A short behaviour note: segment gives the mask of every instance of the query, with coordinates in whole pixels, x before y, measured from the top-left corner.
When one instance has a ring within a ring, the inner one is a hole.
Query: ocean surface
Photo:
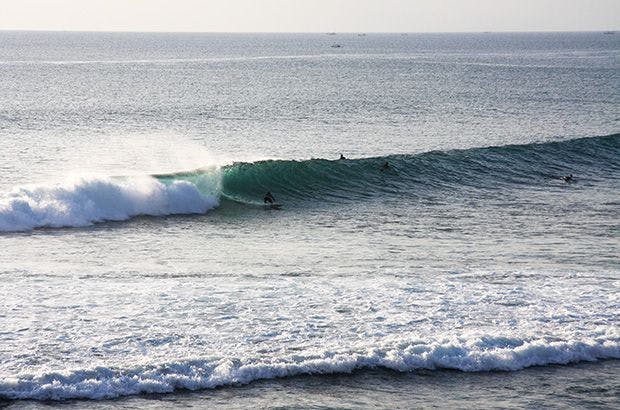
[[[262,407],[366,408],[459,407],[620,408],[620,39],[620,35],[597,33],[361,34],[199,34],[0,32],[0,408],[36,408],[63,405],[71,408]],[[274,194],[280,210],[262,205],[266,191]]]

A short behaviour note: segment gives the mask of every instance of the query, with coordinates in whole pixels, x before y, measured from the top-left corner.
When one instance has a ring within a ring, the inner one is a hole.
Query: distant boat
[[[603,34],[607,35],[611,35],[615,34],[615,31],[604,31]]]
[[[334,44],[330,47],[335,48],[340,48],[343,47],[339,44]]]
[[[334,32],[330,32],[326,33],[326,35],[336,35],[336,33]]]

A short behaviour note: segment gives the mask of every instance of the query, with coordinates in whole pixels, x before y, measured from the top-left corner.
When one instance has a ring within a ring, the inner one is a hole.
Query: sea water
[[[620,38],[614,34],[593,33],[367,34],[183,34],[0,32],[0,405],[33,408],[59,402],[77,407],[258,406],[393,407],[440,406],[618,406],[620,344],[620,229]],[[262,204],[268,190],[283,207],[278,211]]]

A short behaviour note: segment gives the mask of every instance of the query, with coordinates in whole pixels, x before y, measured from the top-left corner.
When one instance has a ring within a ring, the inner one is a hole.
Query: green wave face
[[[222,191],[222,176],[221,169],[214,167],[207,167],[191,171],[168,174],[162,174],[152,175],[159,181],[167,185],[172,183],[172,182],[181,180],[189,182],[196,186],[201,193],[207,196],[214,196],[219,197]]]
[[[186,180],[196,185],[202,193],[219,195],[221,199],[245,204],[256,205],[262,204],[262,198],[267,191],[271,191],[278,201],[289,203],[338,203],[362,200],[375,197],[396,196],[411,198],[435,195],[441,192],[455,194],[476,190],[499,190],[515,186],[537,184],[549,179],[558,179],[567,174],[574,174],[578,178],[606,178],[620,173],[620,133],[608,136],[545,143],[431,152],[414,155],[396,155],[348,160],[336,160],[314,159],[301,161],[287,160],[271,160],[252,163],[235,163],[220,169],[208,168],[188,172],[154,176],[165,184],[175,180]],[[383,168],[386,161],[390,168]]]
[[[355,197],[364,196],[365,191],[379,184],[382,176],[375,165],[376,160],[367,159],[347,161],[332,161],[320,159],[303,161],[265,161],[254,163],[235,164],[224,169],[223,188],[222,194],[226,198],[243,202],[253,202],[257,199],[261,200],[266,191],[271,191],[277,198],[284,197],[290,200],[314,200],[327,201],[351,198],[352,193]]]
[[[535,184],[546,179],[558,179],[567,174],[574,174],[581,177],[605,177],[620,172],[620,133],[609,136],[545,143],[423,153],[416,155],[397,155],[349,160],[264,161],[253,163],[238,163],[222,168],[222,196],[227,199],[247,203],[260,203],[265,192],[270,191],[279,199],[284,199],[288,202],[307,201],[333,202],[355,201],[378,196],[394,196],[417,197],[435,194],[439,191],[456,192],[471,189],[502,189],[510,186]],[[387,161],[389,168],[382,167]]]

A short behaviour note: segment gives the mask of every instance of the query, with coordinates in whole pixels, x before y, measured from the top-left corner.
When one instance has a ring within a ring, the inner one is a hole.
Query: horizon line
[[[619,29],[556,30],[550,29],[548,30],[478,30],[456,31],[199,31],[183,30],[175,31],[153,30],[119,30],[97,29],[77,30],[71,29],[67,30],[49,29],[8,29],[0,28],[0,32],[32,32],[65,33],[114,33],[177,34],[329,34],[333,35],[344,34],[464,34],[487,33],[608,33],[620,31]]]

